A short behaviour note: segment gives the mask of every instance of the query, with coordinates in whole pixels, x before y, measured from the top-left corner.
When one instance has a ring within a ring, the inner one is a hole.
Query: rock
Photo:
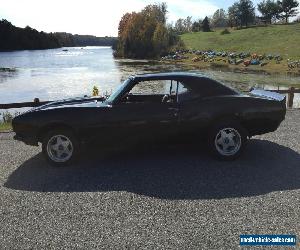
[[[262,67],[263,67],[269,63],[267,62],[263,62],[259,65]]]
[[[250,63],[252,64],[250,65],[259,65],[260,63],[260,61],[256,59],[252,59]]]
[[[247,67],[251,64],[251,61],[249,60],[245,60],[244,62],[244,66]]]

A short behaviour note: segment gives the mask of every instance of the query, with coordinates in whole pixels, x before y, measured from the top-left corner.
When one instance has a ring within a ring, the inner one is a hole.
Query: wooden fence
[[[0,104],[0,109],[9,109],[16,108],[33,107],[37,107],[48,103],[51,101],[46,101],[40,102],[39,99],[35,98],[33,102],[28,102],[16,103]]]
[[[37,107],[48,103],[52,101],[42,101],[42,102],[37,98],[35,98],[33,102],[14,103],[4,104],[0,104],[0,109],[10,109],[14,108],[33,107]],[[276,92],[282,94],[286,94],[287,96],[287,107],[291,108],[293,107],[294,99],[294,94],[296,93],[300,93],[300,89],[297,89],[293,87],[288,88],[290,89],[282,90],[279,89],[275,90],[267,90],[269,91]],[[91,98],[91,100],[99,100],[102,98],[98,98],[94,97],[96,98]]]

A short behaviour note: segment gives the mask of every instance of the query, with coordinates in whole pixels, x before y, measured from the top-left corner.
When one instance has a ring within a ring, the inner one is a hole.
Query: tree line
[[[3,19],[4,20],[0,20],[0,50],[4,51],[9,50],[21,50],[25,49],[29,50],[34,49],[41,49],[56,48],[60,47],[58,40],[53,34],[49,34],[44,32],[40,32],[28,26],[24,28],[20,28],[13,25],[7,20]]]
[[[207,32],[211,31],[210,24],[210,20],[207,16],[202,20],[200,19],[197,21],[192,22],[192,16],[188,16],[186,19],[180,18],[175,22],[174,26],[174,30],[177,34],[181,34],[189,32],[197,32],[202,31]]]
[[[61,32],[55,32],[54,35],[58,40],[60,45],[63,47],[67,47],[86,46],[115,46],[116,41],[117,43],[117,38],[115,37],[107,37],[109,36],[103,37],[98,37],[90,35],[80,35],[76,34],[74,35],[69,33]]]
[[[68,33],[59,32],[53,33],[40,32],[28,26],[24,28],[20,28],[13,25],[8,21],[3,18],[0,22],[0,51],[19,50],[49,49],[56,48],[64,47],[83,46],[114,46],[118,38],[112,37],[100,37],[84,35],[75,35]]]
[[[183,46],[179,36],[176,33],[171,25],[167,25],[167,7],[165,2],[160,4],[155,4],[147,5],[141,12],[133,12],[124,14],[119,23],[118,32],[118,42],[116,46],[115,55],[116,57],[137,58],[153,58],[162,56],[168,54],[169,51],[175,48],[179,48]]]
[[[250,25],[266,24],[279,23],[289,23],[289,19],[297,15],[298,13],[297,8],[299,4],[297,0],[284,0],[280,1],[270,0],[264,0],[257,5],[257,9],[260,14],[258,17],[256,14],[256,8],[251,0],[239,0],[229,7],[227,11],[223,9],[218,9],[210,18],[205,16],[204,20],[201,19],[196,21],[192,21],[191,15],[184,19],[182,18],[178,19],[173,26],[176,33],[180,34],[190,32],[206,31],[210,31],[212,29],[209,27],[232,27],[230,28],[236,27],[238,28],[247,27]]]

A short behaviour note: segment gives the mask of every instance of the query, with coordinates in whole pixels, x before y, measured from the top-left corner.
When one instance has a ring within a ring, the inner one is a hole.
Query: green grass
[[[231,34],[221,35],[223,29],[212,32],[200,32],[183,34],[181,37],[187,48],[190,49],[209,50],[210,49],[220,51],[245,52],[264,54],[262,53],[280,54],[285,59],[300,59],[300,23],[295,24],[285,25],[272,25],[265,27],[254,27],[238,30],[229,29]]]
[[[11,124],[12,123],[6,123],[0,122],[0,132],[7,131],[8,131],[12,129]]]

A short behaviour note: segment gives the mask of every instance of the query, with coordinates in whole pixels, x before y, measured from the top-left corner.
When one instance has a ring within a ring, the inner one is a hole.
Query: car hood
[[[66,99],[50,102],[46,104],[29,110],[28,112],[32,112],[46,110],[62,108],[66,108],[70,107],[74,108],[79,107],[77,108],[88,107],[97,107],[106,106],[108,105],[104,103],[105,99],[106,98],[100,97],[77,97],[79,98],[74,98]]]

